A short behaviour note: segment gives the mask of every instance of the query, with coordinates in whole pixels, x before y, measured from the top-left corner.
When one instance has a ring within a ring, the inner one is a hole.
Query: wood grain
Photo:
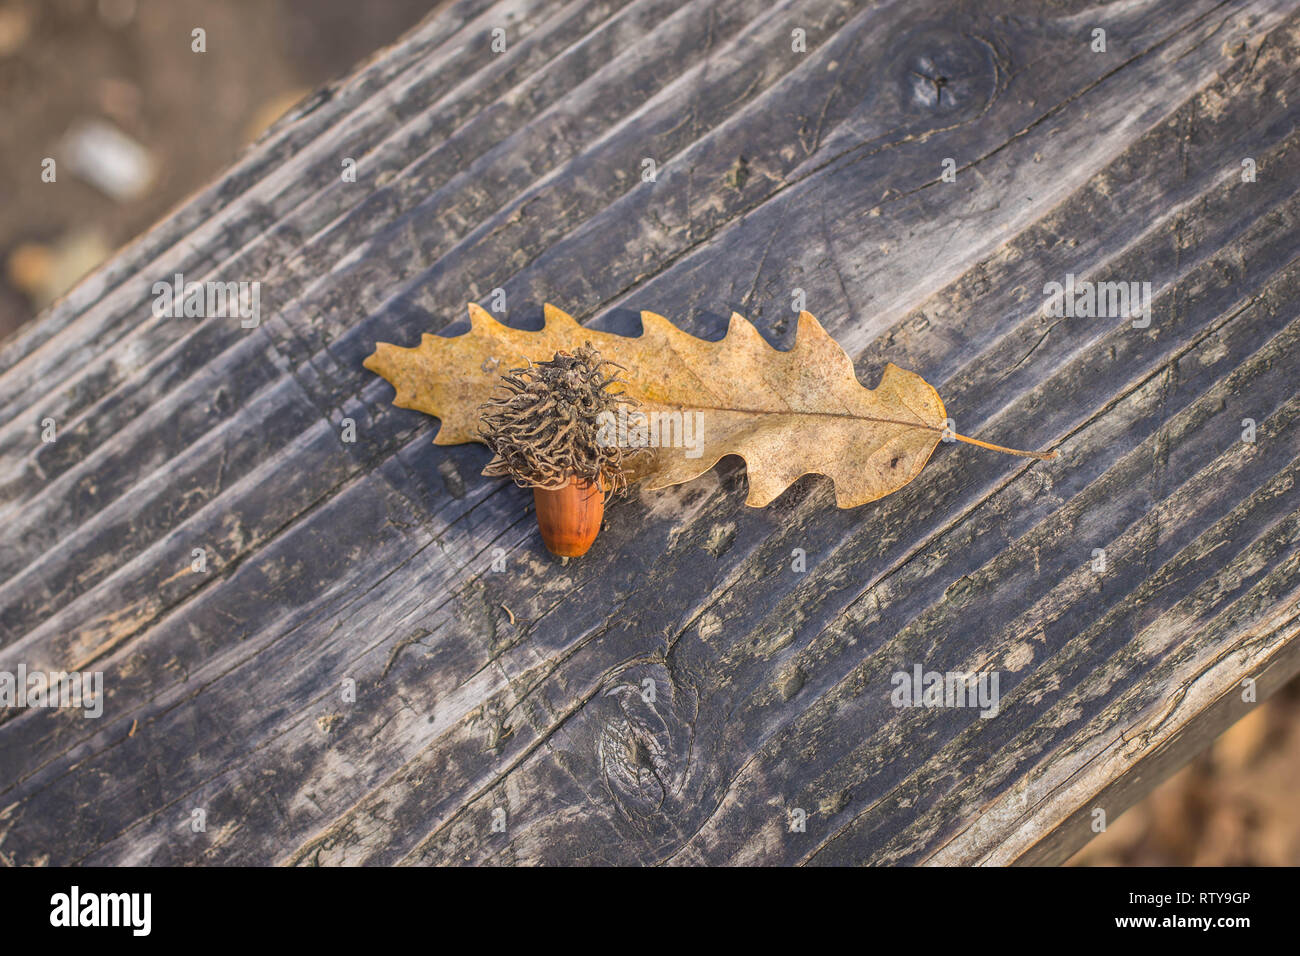
[[[1111,818],[1245,710],[1239,682],[1256,677],[1261,698],[1300,667],[1300,514],[1296,514],[1300,173],[1300,12],[1283,0],[1159,2],[555,2],[461,2],[446,9],[279,123],[222,178],[112,260],[0,349],[0,668],[103,670],[104,717],[38,709],[0,711],[0,860],[12,864],[998,863],[1059,861],[1090,838],[1094,807]],[[961,432],[1015,447],[1059,447],[1049,464],[943,444],[911,485],[871,505],[840,512],[826,479],[806,476],[765,510],[745,509],[746,474],[733,458],[692,483],[613,504],[594,550],[565,567],[545,555],[525,491],[480,477],[485,449],[431,445],[437,422],[391,405],[392,389],[360,365],[376,343],[465,330],[463,303],[504,288],[512,325],[536,328],[547,300],[596,328],[635,335],[641,308],[716,340],[734,309],[782,349],[793,341],[797,289],[872,387],[890,361],[934,383]],[[1092,281],[1150,281],[1152,325],[1045,315],[1042,286],[1070,274]],[[263,321],[154,318],[151,287],[179,272],[189,281],[260,281]],[[1000,672],[1002,700],[995,720],[968,708],[894,708],[891,674],[924,669]],[[342,158],[357,159],[357,183],[340,180]],[[490,52],[492,28],[507,30],[507,52]],[[41,442],[42,419],[58,422],[57,442]],[[206,549],[207,571],[190,571],[193,548]],[[1093,29],[1106,30],[1107,52],[1089,50]]]

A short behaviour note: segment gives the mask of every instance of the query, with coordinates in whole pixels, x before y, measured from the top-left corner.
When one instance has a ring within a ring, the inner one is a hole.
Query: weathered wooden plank
[[[1265,672],[1264,690],[1296,667],[1295,359],[1298,18],[1286,2],[1072,5],[634,3],[465,5],[432,21],[267,139],[233,171],[0,352],[0,517],[8,528],[0,568],[0,666],[104,668],[105,719],[39,711],[0,715],[0,853],[7,862],[951,862],[1055,860],[1086,837],[1089,805],[1137,766],[1225,724],[1235,680]],[[457,303],[499,287],[522,317],[549,299],[612,330],[636,332],[635,308],[652,308],[709,337],[738,309],[777,342],[789,342],[791,290],[799,287],[871,385],[888,359],[935,381],[963,431],[1023,445],[1060,445],[1061,460],[1032,466],[945,447],[911,487],[861,510],[837,512],[825,483],[808,477],[766,510],[743,508],[744,469],[729,461],[698,482],[615,505],[593,556],[561,568],[539,548],[525,492],[478,478],[482,449],[431,447],[429,422],[388,405],[392,390],[359,367],[376,340],[404,341],[458,319]],[[265,278],[262,327],[152,318],[149,287],[179,270],[189,279]],[[1156,292],[1151,326],[1045,317],[1038,289],[1069,271],[1089,280],[1148,278]],[[895,710],[889,675],[912,666],[1002,672],[1004,704],[997,720],[966,710]],[[56,444],[38,447],[32,425],[47,414],[64,423]],[[513,38],[507,55],[486,54],[485,31],[504,23]],[[338,181],[339,156],[361,156],[358,184]],[[188,574],[191,548],[208,548],[209,572]],[[1108,30],[1108,54],[1087,52],[1092,26]],[[808,833],[787,832],[792,807],[808,811]],[[1255,446],[1238,441],[1243,416],[1260,423]],[[1094,547],[1111,556],[1101,579],[1087,567]],[[337,440],[344,416],[358,422],[355,446]],[[791,29],[807,30],[809,54],[790,52]],[[1239,179],[1243,154],[1257,160],[1258,182]],[[195,807],[208,811],[208,833],[188,828]],[[939,180],[941,158],[954,157],[957,182]],[[792,549],[807,551],[807,572],[790,571]],[[644,158],[656,160],[657,182],[639,181]]]

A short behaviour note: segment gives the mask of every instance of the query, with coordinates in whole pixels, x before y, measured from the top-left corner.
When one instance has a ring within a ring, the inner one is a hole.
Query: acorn
[[[590,549],[600,529],[606,498],[626,489],[628,456],[616,442],[602,441],[602,415],[616,415],[619,404],[636,405],[615,388],[626,383],[608,369],[622,367],[601,359],[599,352],[588,343],[572,352],[557,351],[552,359],[511,370],[501,377],[498,396],[481,406],[480,436],[494,454],[482,473],[487,476],[510,476],[519,486],[533,489],[537,517],[544,545],[554,554],[565,559],[583,555]]]
[[[574,477],[564,486],[558,489],[534,487],[534,499],[537,519],[543,542],[550,552],[561,557],[575,557],[584,555],[591,547],[600,529],[604,511],[604,493],[596,484],[584,479]]]

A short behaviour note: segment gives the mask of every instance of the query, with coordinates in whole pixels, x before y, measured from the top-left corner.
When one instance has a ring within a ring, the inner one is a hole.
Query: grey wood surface
[[[0,348],[0,669],[103,671],[103,717],[50,709],[0,709],[0,861],[7,863],[425,864],[502,863],[848,864],[1058,862],[1091,837],[1096,808],[1110,819],[1247,709],[1240,682],[1255,679],[1260,700],[1300,668],[1299,424],[1300,13],[1295,2],[719,2],[461,0],[302,105],[227,172]],[[780,348],[793,341],[796,288],[872,386],[888,360],[933,382],[962,433],[1062,455],[1043,464],[944,443],[916,481],[883,501],[841,512],[826,479],[807,475],[766,510],[744,507],[744,466],[732,458],[696,482],[612,504],[593,552],[563,567],[541,548],[527,491],[479,476],[485,448],[432,446],[433,419],[391,407],[392,388],[360,365],[377,340],[413,345],[424,331],[463,332],[465,302],[505,289],[510,323],[536,328],[547,300],[594,326],[635,335],[643,307],[709,339],[739,310]],[[262,321],[154,318],[152,286],[180,272],[190,281],[260,281]],[[1066,277],[1152,283],[1152,322],[1047,316],[1042,288]],[[891,674],[932,670],[999,672],[1000,710],[893,707]],[[357,182],[340,180],[343,158],[357,160]]]

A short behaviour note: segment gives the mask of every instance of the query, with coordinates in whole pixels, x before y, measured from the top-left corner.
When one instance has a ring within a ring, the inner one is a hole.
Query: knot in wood
[[[909,36],[904,42],[897,61],[896,75],[901,103],[905,109],[931,114],[977,114],[983,110],[996,93],[997,72],[991,48],[983,41],[945,29],[925,29]]]
[[[643,664],[633,665],[614,678],[591,705],[597,709],[596,756],[601,775],[614,804],[628,817],[641,820],[676,808],[688,767],[690,731],[694,708],[686,716],[678,713],[679,696],[662,664]]]

